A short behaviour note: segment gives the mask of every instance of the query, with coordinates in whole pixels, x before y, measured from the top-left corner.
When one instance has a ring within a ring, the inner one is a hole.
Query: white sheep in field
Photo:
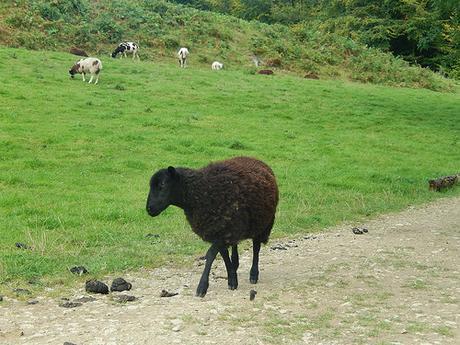
[[[88,83],[92,82],[94,76],[96,76],[96,80],[94,84],[98,83],[99,74],[102,68],[102,64],[100,60],[96,58],[88,57],[90,58],[82,59],[80,60],[73,65],[69,71],[72,79],[76,73],[82,74],[82,80],[85,81],[85,76],[88,72],[91,76],[91,77]]]
[[[187,60],[187,56],[188,58],[189,53],[188,49],[184,47],[181,47],[177,54],[178,55],[180,67],[185,68],[186,66]]]
[[[211,70],[221,70],[224,66],[223,64],[217,61],[214,61],[212,64],[211,68],[213,69]]]

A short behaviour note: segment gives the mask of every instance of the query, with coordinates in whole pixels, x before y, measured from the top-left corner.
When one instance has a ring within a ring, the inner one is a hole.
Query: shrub
[[[32,13],[25,11],[15,11],[9,16],[5,20],[7,24],[15,28],[23,30],[28,31],[33,28],[40,27],[43,21],[38,18]]]
[[[94,28],[99,32],[105,34],[108,41],[112,43],[116,43],[120,41],[124,35],[124,31],[122,27],[117,23],[113,19],[111,15],[107,13],[105,13],[96,20],[94,24]]]
[[[282,61],[280,57],[273,57],[275,58],[270,58],[266,60],[265,65],[269,67],[274,67],[278,68],[281,67],[282,63]]]
[[[49,20],[56,20],[60,19],[62,15],[58,8],[48,3],[42,3],[37,5],[38,9],[39,12],[42,17],[43,18]]]
[[[211,62],[210,58],[206,55],[202,54],[198,54],[198,61],[201,63],[205,63],[207,64]]]
[[[73,39],[74,44],[80,46],[85,46],[89,43],[87,42],[92,42],[92,36],[93,34],[91,29],[91,25],[87,23],[83,23],[79,25],[78,25],[76,29],[73,33],[74,34]]]
[[[253,66],[245,68],[245,73],[252,75],[255,75],[257,73],[258,69],[257,67]]]
[[[32,2],[32,8],[37,11],[41,16],[43,18],[47,20],[52,20],[65,19],[68,21],[72,21],[73,18],[86,16],[89,8],[89,4],[87,0],[54,0],[52,1],[36,1]]]
[[[455,79],[460,80],[460,63],[456,63],[458,64],[454,65],[448,73],[448,76],[451,78]]]
[[[38,32],[21,32],[16,38],[16,42],[20,47],[24,47],[28,49],[37,50],[41,48],[47,47],[45,42],[49,42],[46,37],[44,33]]]
[[[168,36],[163,37],[163,41],[166,48],[171,49],[175,49],[179,47],[180,46],[180,42],[178,38],[176,36],[172,35],[168,35]]]

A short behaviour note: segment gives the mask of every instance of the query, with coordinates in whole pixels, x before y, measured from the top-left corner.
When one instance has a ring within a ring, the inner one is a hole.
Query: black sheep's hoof
[[[256,284],[258,281],[259,272],[255,270],[252,270],[251,268],[250,275],[250,283],[252,284]]]
[[[196,295],[198,297],[204,297],[206,295],[209,284],[207,283],[201,283],[201,281],[197,288]]]
[[[233,276],[229,277],[228,282],[228,288],[231,290],[236,290],[238,286],[238,282],[236,274],[235,276]]]
[[[203,290],[198,291],[197,289],[196,296],[196,297],[200,297],[202,298],[206,295],[207,291],[201,291]]]

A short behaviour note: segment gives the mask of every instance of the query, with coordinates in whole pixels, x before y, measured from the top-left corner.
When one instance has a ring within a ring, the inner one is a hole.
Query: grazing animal
[[[460,174],[456,174],[458,175],[453,175],[441,177],[437,179],[432,179],[428,181],[429,183],[429,190],[436,191],[441,191],[447,188],[453,187],[456,184],[460,182]]]
[[[185,68],[187,63],[187,58],[189,54],[189,52],[187,48],[183,47],[181,48],[180,48],[177,54],[178,56],[180,67]]]
[[[90,58],[82,59],[80,60],[73,65],[69,71],[72,79],[76,73],[82,74],[82,80],[85,81],[85,76],[88,72],[91,76],[91,77],[88,83],[92,82],[94,76],[96,76],[96,80],[94,84],[98,83],[99,74],[102,68],[102,64],[100,60],[96,58],[88,57]]]
[[[258,71],[258,74],[268,75],[272,75],[275,73],[271,70],[265,69],[267,70],[262,70]]]
[[[252,239],[253,245],[253,260],[250,272],[250,282],[255,284],[258,280],[259,272],[258,266],[260,246],[268,241],[274,223],[276,209],[278,202],[278,189],[275,177],[271,168],[260,160],[247,157],[237,157],[231,159],[213,163],[201,169],[178,168],[170,167],[158,171],[151,177],[150,186],[146,207],[148,214],[153,217],[157,216],[170,205],[182,208],[193,231],[204,240],[212,244],[206,254],[206,264],[196,291],[196,296],[205,297],[209,284],[209,275],[212,264],[217,254],[221,254],[227,270],[229,289],[236,289],[238,285],[237,272],[239,261],[237,246],[240,241],[247,239]],[[232,247],[231,258],[229,258],[228,246]]]
[[[126,59],[128,53],[132,54],[132,59],[134,60],[137,56],[138,60],[140,60],[139,53],[139,45],[133,42],[123,42],[118,45],[118,46],[111,54],[112,58],[116,58],[118,54],[122,54],[119,56],[123,57],[123,55]]]
[[[72,54],[79,56],[88,57],[88,55],[85,51],[75,47],[71,47],[73,48],[70,48],[69,52]]]
[[[211,70],[220,70],[222,69],[224,65],[221,63],[217,61],[214,61],[212,64],[211,68],[213,69]]]

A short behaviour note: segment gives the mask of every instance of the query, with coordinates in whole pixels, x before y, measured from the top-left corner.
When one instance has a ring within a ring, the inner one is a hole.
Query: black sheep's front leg
[[[250,283],[255,284],[257,283],[259,274],[258,266],[259,262],[259,251],[260,253],[261,242],[257,240],[253,240],[253,261],[252,266],[250,272]]]
[[[210,248],[208,250],[206,254],[206,264],[196,291],[196,296],[200,297],[204,297],[206,294],[209,284],[209,276],[211,267],[214,260],[219,250],[219,249],[218,245],[214,244],[212,244]]]
[[[219,251],[224,261],[226,267],[228,278],[228,286],[230,290],[234,290],[237,289],[238,285],[237,275],[236,270],[233,263],[230,259],[227,247],[223,246],[219,248]]]

